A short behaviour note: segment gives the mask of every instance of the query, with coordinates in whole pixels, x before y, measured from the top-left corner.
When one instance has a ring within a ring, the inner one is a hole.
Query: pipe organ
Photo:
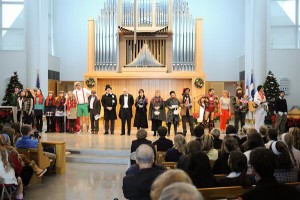
[[[108,0],[104,3],[104,7],[100,12],[98,18],[94,21],[95,25],[95,56],[94,67],[95,71],[116,71],[120,72],[123,68],[134,67],[142,67],[131,65],[135,59],[141,59],[136,57],[143,48],[143,44],[147,44],[147,59],[153,59],[151,63],[160,62],[159,67],[165,66],[168,72],[177,71],[195,71],[195,21],[190,14],[188,4],[188,0]],[[125,49],[121,49],[120,42],[123,38],[125,41]],[[125,62],[118,62],[119,56],[125,56]],[[136,31],[137,39],[134,39],[134,31]],[[170,58],[170,63],[165,59]],[[153,66],[143,66],[144,67],[155,67]],[[134,63],[144,63],[142,61]],[[169,47],[172,49],[167,49]]]

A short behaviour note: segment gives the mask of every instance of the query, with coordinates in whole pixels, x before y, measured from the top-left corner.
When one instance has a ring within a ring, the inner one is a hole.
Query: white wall
[[[189,0],[189,6],[194,17],[202,17],[204,21],[203,26],[203,69],[207,76],[207,81],[237,81],[239,78],[239,58],[244,55],[244,0]],[[61,80],[65,81],[76,80],[83,80],[83,75],[87,70],[87,23],[89,18],[96,18],[103,7],[104,0],[89,0],[88,3],[84,3],[80,0],[54,0],[53,5],[54,47],[55,55],[61,58]]]

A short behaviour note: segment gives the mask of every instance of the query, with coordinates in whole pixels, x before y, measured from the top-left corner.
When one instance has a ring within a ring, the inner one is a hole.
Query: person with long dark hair
[[[22,123],[30,125],[33,123],[32,116],[33,112],[32,114],[33,108],[33,98],[32,94],[29,89],[26,89],[25,94],[24,101],[23,99],[24,103],[24,122]]]
[[[229,186],[238,186],[249,187],[254,184],[255,184],[255,179],[253,175],[247,175],[247,158],[243,153],[238,150],[231,151],[228,160],[228,164],[231,170],[231,173],[227,176],[223,178],[218,181],[218,186],[222,187]]]
[[[136,112],[134,120],[134,127],[137,127],[137,129],[142,129],[140,128],[147,129],[148,127],[147,114],[147,110],[148,100],[144,93],[144,90],[142,89],[141,88],[138,92],[139,94],[135,101],[136,111]]]
[[[64,91],[60,91],[58,97],[57,95],[56,104],[56,110],[55,117],[57,120],[58,125],[59,129],[59,132],[62,133],[64,132],[64,117],[65,119],[64,112],[64,108],[66,101],[66,100],[65,96]]]
[[[212,172],[208,156],[203,152],[198,152],[194,154],[190,158],[187,170],[187,174],[189,175],[192,180],[194,185],[198,188],[202,188],[215,187],[216,185],[216,180]]]
[[[53,132],[55,132],[55,128],[54,117],[56,106],[56,100],[54,96],[54,92],[49,90],[48,95],[45,101],[45,108],[44,110],[47,122],[47,128],[46,133]]]

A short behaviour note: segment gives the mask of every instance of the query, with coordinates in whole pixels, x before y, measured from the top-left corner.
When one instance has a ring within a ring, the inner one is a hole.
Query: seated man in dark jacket
[[[152,148],[148,145],[142,144],[137,148],[136,153],[136,161],[139,166],[140,170],[137,174],[125,176],[123,179],[123,188],[122,186],[124,196],[126,199],[133,200],[150,200],[150,192],[151,186],[156,177],[160,175],[163,171],[152,167],[153,166],[154,158],[154,153]]]
[[[252,190],[244,194],[239,197],[240,200],[246,200],[250,199],[261,200],[269,199],[276,200],[288,199],[289,200],[299,200],[300,196],[299,192],[291,186],[286,185],[279,183],[273,175],[275,170],[276,162],[276,157],[274,153],[270,150],[263,147],[258,147],[251,151],[250,156],[250,164],[252,169],[252,173],[255,175],[257,182],[256,187]]]
[[[166,139],[165,137],[167,134],[167,128],[163,126],[160,126],[157,131],[159,136],[160,136],[160,138],[154,142],[153,143],[154,147],[156,144],[157,148],[157,151],[162,151],[164,152],[173,147],[173,143],[172,140]]]

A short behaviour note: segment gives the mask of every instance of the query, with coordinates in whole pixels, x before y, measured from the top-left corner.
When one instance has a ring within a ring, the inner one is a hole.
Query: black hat
[[[106,85],[105,88],[105,92],[108,88],[112,90],[112,87],[110,85]]]
[[[183,92],[182,95],[184,95],[187,89],[188,90],[190,91],[190,88],[183,88]]]

